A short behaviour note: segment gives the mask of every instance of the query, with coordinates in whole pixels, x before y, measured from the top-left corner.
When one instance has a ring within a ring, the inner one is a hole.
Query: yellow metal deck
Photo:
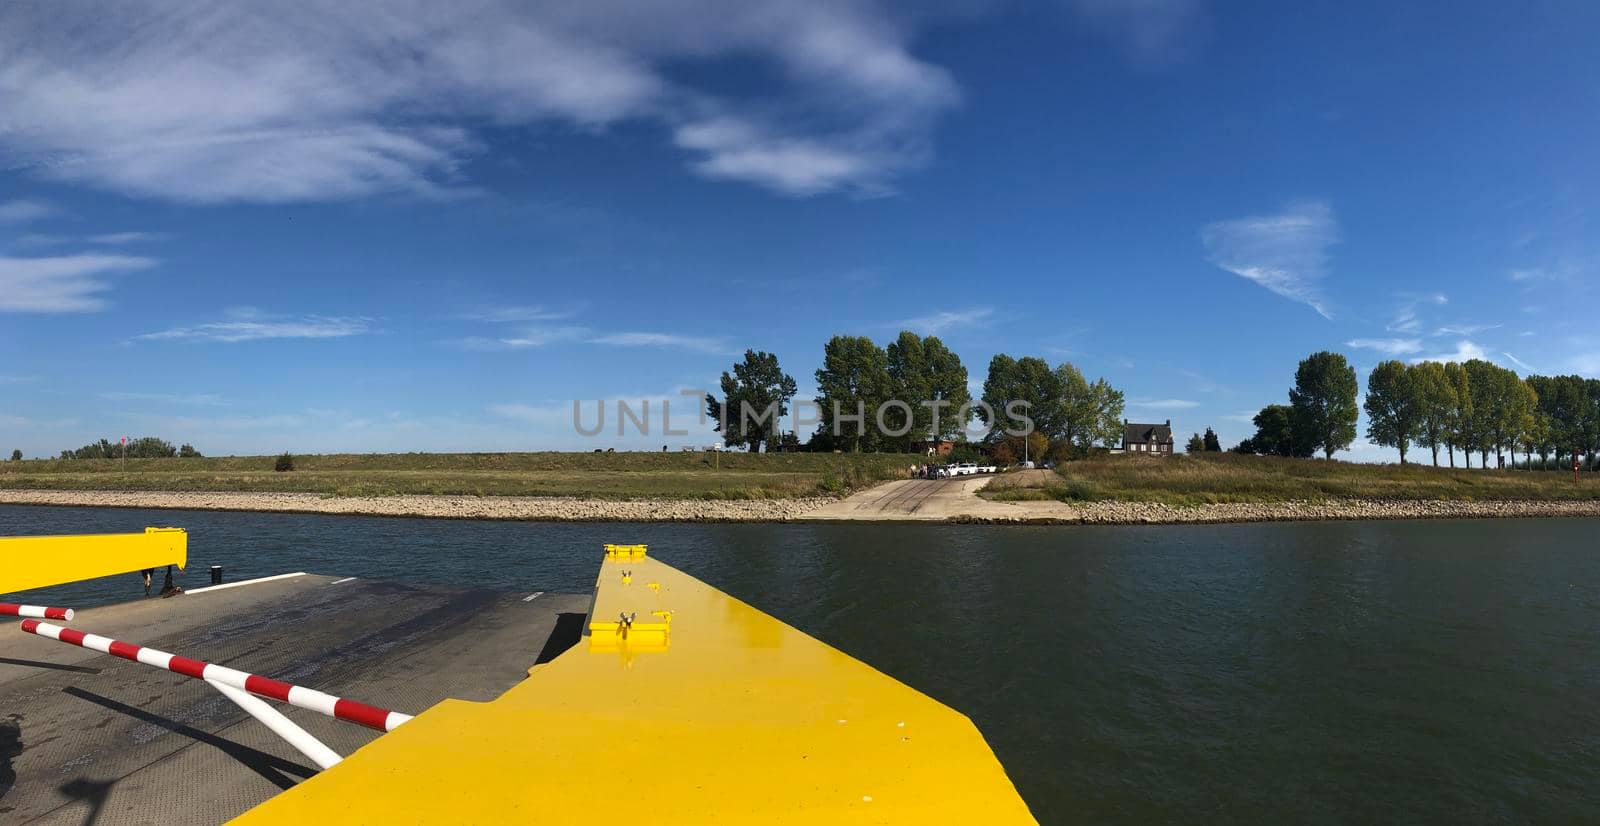
[[[980,733],[966,717],[907,686],[646,554],[642,546],[610,546],[601,568],[588,640],[544,666],[492,703],[444,701],[340,763],[240,817],[243,823],[415,822],[666,823],[1033,823],[1033,818]]]

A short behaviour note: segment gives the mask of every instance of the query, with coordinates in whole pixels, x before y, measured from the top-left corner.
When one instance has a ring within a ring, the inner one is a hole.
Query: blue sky
[[[1297,4],[1171,0],[879,4],[816,2],[515,4],[483,1],[449,13],[435,3],[303,3],[293,14],[174,2],[8,4],[0,10],[0,448],[47,456],[102,436],[154,434],[213,453],[581,448],[708,442],[680,390],[710,387],[744,347],[773,350],[807,393],[828,336],[848,332],[886,341],[903,327],[943,336],[979,383],[994,352],[1068,360],[1126,390],[1129,416],[1242,439],[1256,408],[1284,399],[1297,359],[1319,348],[1344,351],[1364,374],[1382,358],[1483,357],[1519,370],[1600,376],[1600,335],[1581,313],[1596,304],[1600,50],[1592,48],[1600,7],[1591,3]],[[671,399],[685,436],[585,439],[572,432],[571,399],[657,399]],[[1351,458],[1384,460],[1394,454],[1359,443]]]

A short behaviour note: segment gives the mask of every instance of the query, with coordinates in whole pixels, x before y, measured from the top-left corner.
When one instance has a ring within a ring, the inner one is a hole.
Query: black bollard
[[[209,567],[210,575],[210,581],[212,585],[220,585],[223,581],[223,566],[214,565]]]

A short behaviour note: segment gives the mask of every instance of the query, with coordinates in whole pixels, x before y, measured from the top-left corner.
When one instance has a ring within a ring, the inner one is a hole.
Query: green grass
[[[1179,455],[1165,459],[1119,455],[1065,463],[1057,470],[1058,478],[1045,478],[1030,485],[1013,485],[995,489],[987,495],[998,500],[1053,500],[1076,502],[1104,500],[1161,502],[1176,505],[1223,503],[1253,503],[1342,499],[1459,501],[1502,500],[1540,501],[1600,499],[1600,474],[1583,474],[1582,483],[1575,485],[1570,472],[1433,468],[1429,465],[1383,465],[1228,454]]]
[[[203,491],[305,492],[336,496],[431,494],[573,496],[606,499],[764,499],[843,494],[886,479],[901,478],[920,457],[883,454],[609,453],[544,453],[295,455],[295,471],[274,472],[275,456],[127,460],[126,472],[118,460],[36,460],[0,463],[0,489]]]

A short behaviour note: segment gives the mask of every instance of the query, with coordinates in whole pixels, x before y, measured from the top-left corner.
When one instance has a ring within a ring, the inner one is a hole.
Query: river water
[[[1600,521],[1579,519],[1290,523],[1213,526],[1042,527],[852,524],[590,524],[475,522],[268,514],[0,507],[0,535],[125,531],[170,524],[190,529],[191,587],[203,584],[205,566],[223,564],[230,580],[292,571],[545,591],[585,591],[592,585],[601,542],[647,542],[654,554],[968,714],[982,730],[1036,816],[1044,823],[1327,823],[1600,822]],[[38,599],[78,606],[131,598],[142,592],[131,576],[44,592]]]

